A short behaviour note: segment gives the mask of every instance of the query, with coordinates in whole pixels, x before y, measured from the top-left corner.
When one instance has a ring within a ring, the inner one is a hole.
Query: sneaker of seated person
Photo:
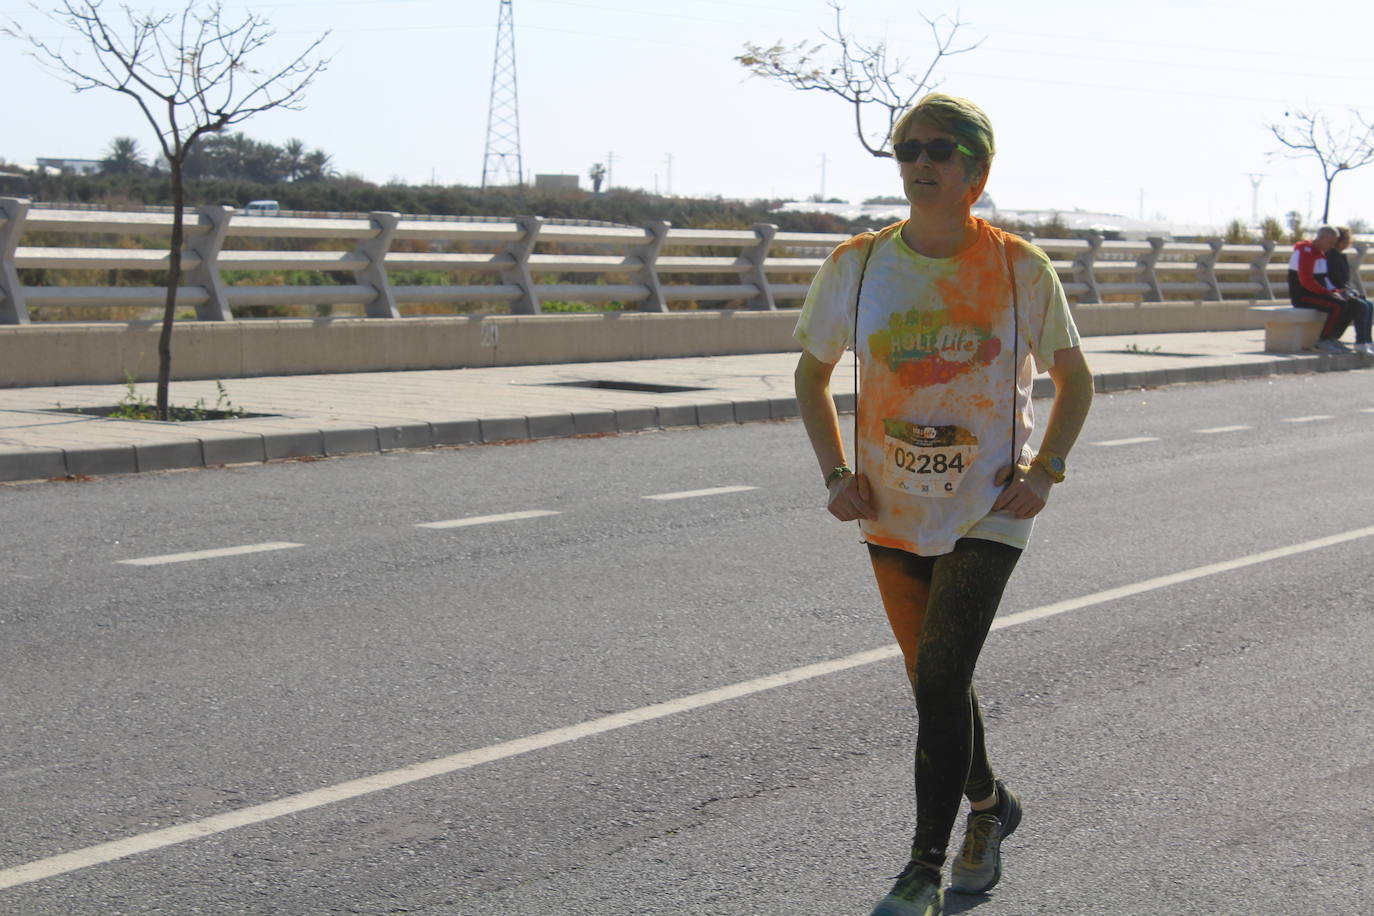
[[[1332,339],[1319,339],[1314,346],[1316,350],[1327,353],[1339,353],[1348,352],[1348,348],[1338,340]]]

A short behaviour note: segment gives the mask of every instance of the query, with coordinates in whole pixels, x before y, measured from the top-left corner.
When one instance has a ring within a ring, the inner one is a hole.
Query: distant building
[[[92,174],[100,171],[100,160],[57,158],[45,158],[39,157],[36,164],[39,170],[44,172],[71,173],[82,175]]]
[[[579,174],[535,174],[535,189],[556,193],[575,193],[580,191]]]
[[[30,187],[28,176],[22,174],[10,172],[0,172],[0,194],[13,195],[27,195]]]

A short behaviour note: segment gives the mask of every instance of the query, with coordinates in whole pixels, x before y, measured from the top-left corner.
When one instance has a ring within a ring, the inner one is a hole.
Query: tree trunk
[[[1324,225],[1328,224],[1329,214],[1329,209],[1332,187],[1335,175],[1326,180],[1326,187],[1323,212],[1321,222]]]
[[[169,392],[171,368],[171,342],[177,295],[181,270],[181,256],[184,233],[183,209],[184,205],[184,192],[182,171],[183,157],[175,156],[170,161],[174,213],[170,247],[170,261],[162,327],[158,346],[159,366],[156,396],[156,407],[159,420],[165,421],[169,419]]]

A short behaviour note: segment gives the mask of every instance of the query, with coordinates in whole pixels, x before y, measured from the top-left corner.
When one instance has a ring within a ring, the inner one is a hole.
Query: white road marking
[[[1316,550],[1357,539],[1374,536],[1374,525],[1230,560],[1182,571],[1103,591],[1000,617],[993,622],[993,629],[999,629],[1053,616],[1086,607],[1136,595],[1196,579]]]
[[[1366,408],[1360,408],[1360,412],[1370,413],[1374,413],[1374,407],[1370,407]]]
[[[1194,430],[1195,433],[1202,434],[1218,434],[1253,429],[1253,426],[1243,425],[1234,425],[1230,426],[1225,426],[1210,428]]]
[[[495,523],[556,515],[561,513],[556,511],[544,510],[527,510],[508,513],[484,516],[467,517],[458,519],[417,524],[415,527],[435,529],[443,529]]]
[[[302,547],[306,545],[290,542],[269,542],[249,545],[131,559],[116,561],[122,564],[144,566],[159,565],[205,559],[234,556],[262,552]]]
[[[1159,441],[1159,437],[1142,436],[1144,437],[1125,438],[1114,440],[1108,440],[1089,443],[1096,446],[1111,447],[1138,444],[1150,442]]]
[[[0,890],[38,881],[61,874],[385,790],[588,737],[706,707],[783,686],[898,657],[901,650],[895,645],[889,645],[719,688],[356,779],[226,813],[6,868],[0,871]],[[1374,525],[1230,560],[1190,569],[996,618],[991,628],[1004,629],[1209,576],[1373,536]]]
[[[736,485],[697,490],[667,493],[643,496],[644,499],[663,500],[673,500],[708,496],[747,491],[757,489],[757,487]]]
[[[1301,423],[1334,419],[1333,415],[1310,415],[1304,416],[1286,418],[1282,418],[1280,422]]]

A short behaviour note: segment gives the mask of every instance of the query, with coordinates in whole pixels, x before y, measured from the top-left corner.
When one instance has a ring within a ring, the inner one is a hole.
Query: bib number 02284
[[[934,498],[949,498],[956,494],[966,472],[977,457],[978,440],[973,434],[957,426],[930,426],[890,419],[885,421],[885,441],[883,475],[883,484],[913,495]]]
[[[951,452],[935,449],[924,449],[914,451],[898,445],[893,448],[893,459],[896,467],[920,475],[925,474],[944,475],[951,471],[961,474],[965,469],[964,455],[958,451]]]

